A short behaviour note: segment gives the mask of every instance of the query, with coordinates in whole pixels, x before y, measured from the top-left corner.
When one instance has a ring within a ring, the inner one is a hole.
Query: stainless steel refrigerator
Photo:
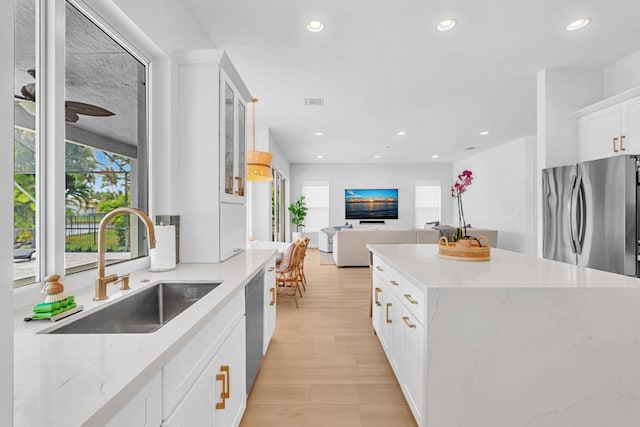
[[[543,169],[543,256],[546,258],[631,276],[638,276],[638,169],[639,163],[635,156],[618,156],[568,166]]]

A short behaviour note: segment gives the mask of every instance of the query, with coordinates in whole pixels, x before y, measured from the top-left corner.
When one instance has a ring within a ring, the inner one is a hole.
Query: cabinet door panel
[[[382,339],[383,306],[382,298],[384,283],[384,281],[378,273],[374,271],[373,275],[372,304],[372,321],[374,329],[379,338]]]
[[[213,395],[215,373],[208,367],[184,398],[180,403],[176,409],[163,425],[166,427],[189,427],[193,426],[212,427],[213,423],[214,393]]]
[[[623,154],[640,154],[640,96],[627,101],[621,104],[621,138],[623,138],[623,145],[626,149]]]
[[[616,141],[616,149],[619,150],[620,122],[620,105],[615,105],[610,107],[584,116],[579,119],[580,135],[580,161],[586,161],[609,157],[620,154],[620,151],[614,152],[614,138],[618,138]]]
[[[391,292],[388,285],[384,285],[382,293],[382,306],[383,310],[382,329],[382,338],[381,340],[388,359],[393,365],[394,361],[393,359],[394,323],[395,319],[394,318],[395,313],[399,308],[399,304],[396,297]]]
[[[104,427],[150,427],[160,425],[162,417],[161,410],[161,380],[159,373],[154,378],[115,415]]]
[[[265,356],[276,326],[276,314],[277,300],[275,296],[275,261],[274,259],[266,269],[264,278],[265,282],[264,295],[264,316],[263,339],[263,354]]]
[[[245,318],[242,319],[227,339],[220,351],[214,358],[208,369],[213,373],[215,379],[213,389],[213,394],[215,402],[214,420],[213,425],[217,427],[234,427],[239,425],[243,413],[246,406],[246,370],[245,361],[246,357],[245,328]]]
[[[424,329],[412,315],[406,310],[403,319],[403,346],[402,377],[401,384],[410,407],[418,424],[423,426],[425,389],[424,360]]]
[[[220,69],[220,124],[219,145],[221,162],[220,167],[220,201],[228,203],[245,204],[246,170],[246,104],[239,91],[227,74]]]
[[[243,251],[246,244],[246,206],[240,204],[220,203],[220,239],[219,243],[220,247],[220,255],[221,261],[225,260]]]

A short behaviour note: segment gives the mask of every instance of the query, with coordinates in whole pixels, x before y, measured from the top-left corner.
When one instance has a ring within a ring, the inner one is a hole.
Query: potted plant
[[[291,223],[296,226],[296,232],[292,233],[293,239],[294,241],[299,239],[302,237],[302,233],[299,228],[304,227],[304,221],[306,217],[308,208],[306,206],[305,201],[305,197],[303,194],[300,198],[289,206],[288,209],[291,214]]]
[[[456,199],[458,213],[459,225],[455,230],[452,236],[452,241],[456,242],[471,239],[466,233],[467,224],[464,217],[464,213],[462,203],[462,195],[466,192],[467,188],[471,185],[473,180],[472,171],[468,170],[464,170],[461,174],[459,174],[455,183],[451,188],[451,196]],[[465,243],[471,244],[471,241]]]

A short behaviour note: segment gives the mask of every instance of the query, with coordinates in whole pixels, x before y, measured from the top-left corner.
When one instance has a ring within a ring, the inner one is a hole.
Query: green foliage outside
[[[118,207],[130,206],[130,167],[129,158],[67,141],[65,148],[65,189],[66,215],[75,225],[96,222],[96,216],[91,213],[106,213]],[[33,241],[33,230],[35,230],[36,206],[36,149],[35,131],[15,127],[14,174],[14,228],[18,230],[18,241]],[[127,251],[128,226],[129,216],[122,215],[115,218],[107,232],[107,250],[116,251]],[[69,252],[94,252],[98,249],[92,232],[67,236],[65,249]]]

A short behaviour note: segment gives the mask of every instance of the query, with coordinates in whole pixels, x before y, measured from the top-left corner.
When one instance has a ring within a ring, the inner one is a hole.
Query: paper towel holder
[[[155,225],[156,243],[156,248],[150,251],[150,261],[149,272],[162,272],[176,270],[176,237],[175,226],[171,225],[161,225]]]

